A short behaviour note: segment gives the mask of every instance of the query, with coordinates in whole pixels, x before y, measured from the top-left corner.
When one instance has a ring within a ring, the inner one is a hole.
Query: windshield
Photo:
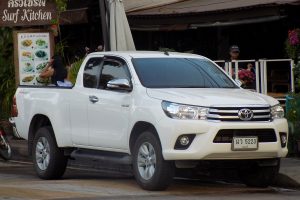
[[[133,64],[141,82],[145,87],[150,88],[238,88],[233,81],[228,78],[223,71],[211,62],[207,60],[194,58],[136,58],[132,60]]]

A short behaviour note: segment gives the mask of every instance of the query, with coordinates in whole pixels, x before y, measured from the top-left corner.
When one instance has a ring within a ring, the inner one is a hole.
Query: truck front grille
[[[209,112],[207,118],[208,120],[219,121],[246,121],[263,121],[261,122],[271,121],[271,110],[269,106],[264,106],[258,107],[260,106],[254,107],[250,106],[247,106],[243,107],[213,107],[209,109]],[[239,112],[244,109],[248,109],[253,113],[253,117],[249,120],[242,120],[239,116]]]
[[[219,130],[213,141],[215,143],[230,143],[232,142],[232,138],[238,136],[257,136],[259,142],[276,142],[277,140],[275,131],[272,129],[221,129],[223,130]]]

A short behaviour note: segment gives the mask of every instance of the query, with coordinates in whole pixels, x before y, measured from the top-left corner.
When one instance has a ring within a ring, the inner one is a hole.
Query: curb
[[[300,189],[300,183],[299,183],[293,179],[286,175],[281,173],[280,172],[273,182],[272,186],[277,187],[287,188],[294,189]]]

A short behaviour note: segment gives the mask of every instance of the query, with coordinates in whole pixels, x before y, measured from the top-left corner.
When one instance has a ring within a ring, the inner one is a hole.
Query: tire
[[[0,137],[1,137],[0,146],[0,157],[4,159],[4,160],[8,160],[11,159],[12,155],[12,151],[9,143],[8,142],[7,137],[2,135]]]
[[[64,154],[63,150],[58,147],[55,140],[53,131],[52,127],[46,126],[48,127],[41,127],[37,132],[34,139],[32,151],[34,168],[38,176],[42,179],[47,179],[45,180],[54,179],[58,179],[62,177],[66,169],[68,158]]]
[[[279,163],[275,166],[258,166],[257,164],[247,168],[248,169],[240,169],[239,172],[239,177],[241,181],[245,184],[250,187],[258,187],[263,188],[267,187],[272,184],[273,181],[277,176],[279,172],[280,164],[280,162],[277,162]]]
[[[142,133],[138,138],[134,145],[133,152],[133,173],[135,178],[137,182],[143,189],[152,191],[165,190],[170,184],[173,178],[174,174],[174,163],[170,161],[165,161],[163,158],[161,145],[159,139],[154,135],[154,131],[149,130]],[[145,159],[146,156],[149,159]]]

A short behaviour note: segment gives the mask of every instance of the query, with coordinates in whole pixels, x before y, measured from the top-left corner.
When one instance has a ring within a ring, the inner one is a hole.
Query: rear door
[[[103,57],[93,57],[89,59],[84,67],[83,78],[83,87],[74,87],[74,91],[73,95],[70,100],[70,116],[72,131],[72,140],[74,145],[89,146],[89,121],[88,110],[91,103],[91,96],[96,93],[99,82],[99,78],[102,64],[103,60]]]

